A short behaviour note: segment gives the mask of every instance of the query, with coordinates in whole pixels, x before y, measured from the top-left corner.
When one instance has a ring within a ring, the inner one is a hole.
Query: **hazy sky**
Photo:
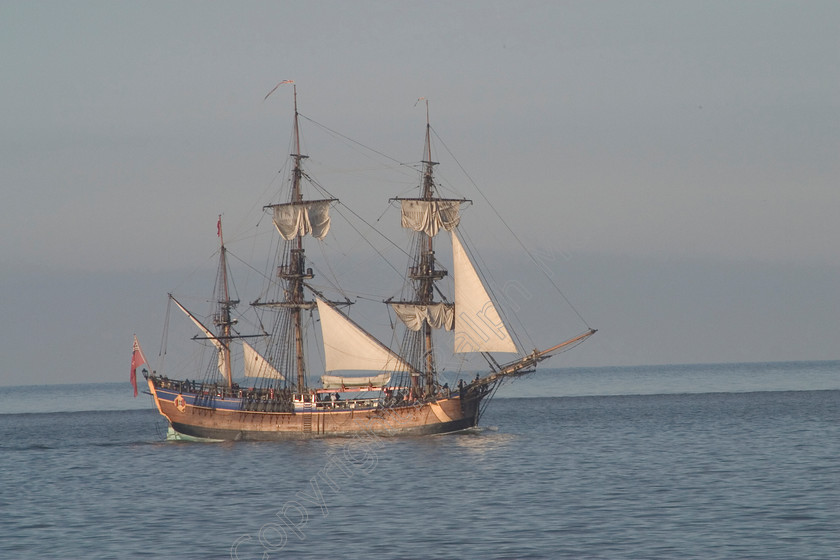
[[[157,352],[167,292],[189,283],[189,272],[207,266],[215,245],[215,215],[223,213],[233,239],[252,225],[289,152],[291,97],[288,88],[262,99],[279,80],[295,79],[302,114],[404,162],[421,159],[424,116],[418,97],[430,99],[433,126],[470,175],[528,246],[547,257],[566,295],[600,335],[551,365],[610,365],[840,358],[840,191],[840,2],[631,2],[593,2],[370,2],[32,2],[0,1],[0,180],[2,184],[0,267],[2,327],[0,385],[125,380],[134,332]],[[321,181],[351,206],[376,219],[397,189],[365,182],[365,163],[349,164],[310,134],[305,137]],[[455,182],[457,169],[440,170]]]

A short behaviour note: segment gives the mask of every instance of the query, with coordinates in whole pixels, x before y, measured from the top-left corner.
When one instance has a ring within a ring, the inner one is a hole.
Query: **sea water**
[[[165,423],[145,395],[133,400],[129,383],[90,385],[0,388],[0,558],[354,558],[553,559],[676,558],[834,559],[840,554],[840,362],[674,366],[547,370],[503,387],[483,413],[480,429],[458,434],[416,438],[360,438],[291,442],[198,444],[165,442]]]

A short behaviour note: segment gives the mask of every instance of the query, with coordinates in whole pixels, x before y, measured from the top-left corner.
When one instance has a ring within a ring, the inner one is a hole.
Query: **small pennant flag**
[[[265,96],[264,101],[282,85],[287,84],[292,84],[295,82],[292,80],[284,80],[279,83]]]

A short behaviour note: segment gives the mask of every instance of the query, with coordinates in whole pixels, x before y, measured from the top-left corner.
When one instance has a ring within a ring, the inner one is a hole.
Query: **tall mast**
[[[442,294],[439,300],[435,300],[436,282],[448,275],[447,270],[436,265],[434,245],[434,237],[442,231],[453,232],[460,222],[460,209],[462,204],[472,202],[466,199],[443,198],[438,194],[434,179],[434,167],[439,164],[432,160],[431,145],[431,129],[428,100],[426,106],[426,127],[419,196],[415,198],[396,197],[390,200],[401,202],[401,226],[414,232],[412,239],[413,244],[407,278],[399,301],[386,300],[406,327],[403,338],[403,352],[421,373],[412,375],[411,386],[417,395],[433,393],[437,385],[434,345],[432,329],[454,330],[455,326],[455,305]],[[419,381],[419,377],[423,377],[423,387]]]
[[[434,237],[443,229],[450,231],[458,225],[460,218],[460,205],[469,200],[441,198],[436,191],[433,173],[436,162],[432,161],[431,146],[431,131],[428,102],[426,102],[426,126],[421,176],[420,192],[417,198],[394,198],[390,200],[400,202],[402,227],[415,232],[406,284],[400,301],[387,301],[407,328],[403,340],[403,352],[421,373],[412,372],[411,387],[416,395],[431,394],[437,385],[434,345],[432,330],[443,328],[453,330],[455,306],[444,299],[435,301],[435,283],[448,275],[447,270],[436,267]],[[419,378],[423,379],[422,387]]]
[[[291,251],[290,260],[290,283],[289,290],[291,303],[300,304],[304,301],[303,289],[304,255],[302,236],[298,235],[295,240],[294,247]],[[300,184],[302,175],[301,161],[305,156],[301,155],[299,125],[299,116],[297,104],[296,85],[293,85],[294,109],[294,133],[295,153],[291,155],[294,159],[294,166],[292,176],[292,202],[299,202],[303,200]],[[304,391],[306,387],[306,382],[303,341],[301,322],[301,308],[293,305],[292,310],[295,340],[297,385],[300,392]]]
[[[220,257],[217,289],[219,294],[217,298],[217,311],[214,317],[214,323],[220,330],[221,337],[220,359],[221,370],[229,388],[233,384],[230,346],[232,326],[236,321],[231,318],[231,309],[239,302],[230,299],[226,259],[226,249],[224,243],[222,231],[221,215],[218,216],[217,231],[220,241]]]
[[[317,307],[316,302],[305,298],[305,282],[314,277],[312,269],[306,267],[303,237],[309,235],[320,240],[326,236],[330,228],[329,205],[336,199],[305,199],[303,189],[303,180],[311,181],[301,164],[308,156],[302,154],[296,86],[294,86],[294,128],[291,178],[291,192],[287,202],[266,205],[264,209],[272,209],[274,225],[283,240],[277,255],[279,260],[276,276],[279,280],[274,286],[275,298],[270,301],[254,301],[251,305],[275,308],[278,312],[266,359],[284,372],[297,392],[303,393],[307,389],[303,312]],[[293,82],[285,81],[280,84]]]
[[[435,264],[433,244],[433,237],[421,232],[421,237],[425,250],[422,255],[421,260],[422,270],[426,271],[426,276],[421,280],[419,288],[418,299],[421,303],[426,304],[432,303],[434,298],[434,283],[438,277],[435,268]],[[426,113],[427,117],[425,141],[422,198],[430,201],[434,196],[433,168],[436,163],[432,161],[431,152],[429,108],[428,101],[426,99]],[[432,333],[432,328],[428,321],[424,321],[425,378],[426,392],[431,393],[435,383],[435,369]]]
[[[446,270],[436,269],[433,239],[436,231],[430,231],[413,223],[409,227],[417,232],[415,251],[408,276],[413,283],[412,301],[401,303],[408,304],[416,309],[424,309],[428,306],[436,304],[434,297],[434,284],[447,274]],[[415,340],[408,345],[418,353],[413,355],[422,374],[424,387],[420,387],[420,381],[416,375],[411,376],[411,386],[416,395],[432,393],[436,383],[436,368],[432,333],[433,325],[424,318],[418,332],[409,336]],[[428,101],[426,101],[426,124],[422,176],[422,182],[420,186],[420,197],[416,199],[397,199],[403,202],[403,227],[407,227],[405,220],[405,204],[421,204],[427,213],[432,211],[432,206],[440,201],[435,192],[433,169],[438,164],[431,159],[431,131]],[[418,327],[410,327],[413,331]]]

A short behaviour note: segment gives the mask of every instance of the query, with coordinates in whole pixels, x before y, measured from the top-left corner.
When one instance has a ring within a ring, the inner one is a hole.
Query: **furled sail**
[[[343,389],[347,388],[374,387],[376,388],[384,386],[390,381],[391,374],[387,373],[383,373],[375,376],[363,377],[351,377],[327,375],[322,375],[320,378],[324,389]]]
[[[401,199],[401,205],[402,227],[416,231],[422,231],[431,237],[435,236],[442,227],[449,232],[460,223],[460,200],[447,200],[437,199],[433,200],[411,199]]]
[[[202,324],[200,320],[191,313],[174,298],[170,296],[175,303],[195,324],[218,349],[218,368],[221,374],[227,379],[231,379],[231,367],[226,346],[215,334]]]
[[[397,315],[400,319],[410,330],[417,331],[421,329],[424,320],[428,322],[433,328],[443,328],[447,330],[453,330],[455,323],[455,306],[452,304],[440,303],[425,305],[398,303],[392,303],[391,305]]]
[[[519,352],[481,281],[455,232],[452,231],[454,289],[456,310],[455,325],[455,353],[482,352]]]
[[[246,377],[255,377],[284,380],[286,378],[278,371],[260,354],[251,346],[243,341],[242,343],[244,354],[244,371]]]
[[[287,241],[299,236],[310,234],[317,239],[323,239],[327,234],[330,228],[329,204],[333,200],[320,200],[316,201],[296,202],[284,204],[273,205],[274,215],[273,221],[280,235]]]
[[[318,307],[324,346],[326,371],[347,370],[355,370],[393,372],[414,372],[415,369],[387,347],[343,314],[320,298],[316,298]]]

